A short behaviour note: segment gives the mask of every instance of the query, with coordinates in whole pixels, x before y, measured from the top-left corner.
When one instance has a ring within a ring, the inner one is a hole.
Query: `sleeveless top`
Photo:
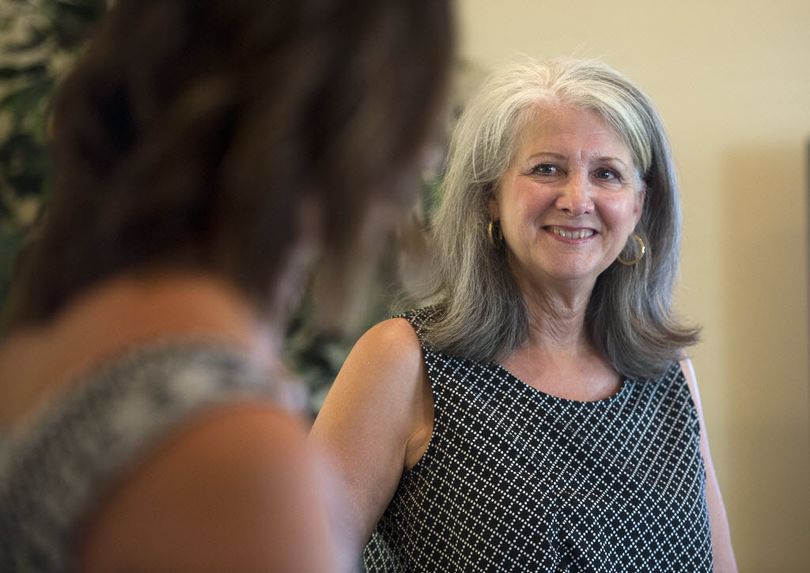
[[[249,399],[271,399],[277,391],[249,360],[235,348],[209,343],[156,343],[137,349],[103,366],[79,382],[76,389],[54,399],[12,433],[0,437],[0,572],[51,572],[72,570],[71,556],[78,528],[114,480],[190,418],[210,408]]]
[[[712,570],[712,551],[698,417],[685,377],[676,361],[659,379],[625,380],[618,394],[600,401],[582,402],[554,397],[528,386],[496,363],[483,364],[438,353],[421,344],[434,402],[434,429],[428,448],[420,461],[405,474],[363,553],[367,572],[541,571],[546,572],[700,572]],[[433,311],[425,309],[403,315],[421,337]]]

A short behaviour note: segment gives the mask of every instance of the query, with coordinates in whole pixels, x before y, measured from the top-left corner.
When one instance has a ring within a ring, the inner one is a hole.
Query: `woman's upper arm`
[[[299,421],[267,403],[248,402],[220,408],[202,416],[169,438],[116,485],[88,521],[77,545],[78,570],[86,573],[128,571],[217,572],[221,571],[328,572],[348,570],[335,562],[335,553],[315,464],[310,453],[305,431]]]
[[[404,319],[390,319],[372,328],[357,342],[336,379],[314,424],[311,434],[312,439],[331,467],[342,491],[347,519],[344,530],[350,538],[347,543],[359,550],[369,537],[373,528],[390,501],[405,467],[409,444],[427,410],[432,424],[432,400],[426,408],[424,368],[420,345],[412,328]]]
[[[697,410],[701,428],[701,453],[703,457],[706,474],[706,492],[708,508],[712,532],[712,540],[714,556],[714,570],[719,573],[736,572],[737,566],[731,542],[729,526],[722,497],[712,461],[699,392],[694,368],[689,358],[683,358],[680,363],[687,381],[694,402]]]

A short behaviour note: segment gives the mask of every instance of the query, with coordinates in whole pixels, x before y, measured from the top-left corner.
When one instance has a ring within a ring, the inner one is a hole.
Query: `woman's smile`
[[[549,225],[542,228],[552,235],[556,239],[566,243],[579,244],[583,243],[596,235],[596,231],[591,228],[580,228],[557,226],[553,226]]]

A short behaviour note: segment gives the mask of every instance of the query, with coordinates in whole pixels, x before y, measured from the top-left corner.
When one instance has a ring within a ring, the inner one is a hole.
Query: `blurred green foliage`
[[[106,9],[106,0],[1,0],[0,5],[0,303],[5,300],[15,258],[28,232],[36,220],[48,191],[50,169],[47,151],[48,120],[54,88],[79,53],[84,42]]]

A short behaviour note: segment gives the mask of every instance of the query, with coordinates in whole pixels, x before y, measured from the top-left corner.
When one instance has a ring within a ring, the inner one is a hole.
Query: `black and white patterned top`
[[[445,355],[423,346],[423,353],[434,401],[434,429],[427,451],[414,468],[404,473],[392,501],[376,527],[364,553],[364,564],[368,572],[542,571],[547,572],[700,572],[712,570],[712,551],[703,462],[699,447],[700,426],[688,385],[677,362],[661,378],[652,380],[625,380],[619,393],[609,398],[589,403],[552,397],[527,385],[496,364],[482,364]],[[420,337],[431,311],[419,311],[405,315]]]
[[[207,408],[247,399],[268,399],[277,395],[277,391],[240,351],[222,345],[203,343],[157,343],[135,350],[107,365],[79,382],[76,390],[47,405],[13,434],[0,437],[0,571],[21,573],[72,571],[71,554],[79,525],[123,470],[168,436],[170,432]]]

